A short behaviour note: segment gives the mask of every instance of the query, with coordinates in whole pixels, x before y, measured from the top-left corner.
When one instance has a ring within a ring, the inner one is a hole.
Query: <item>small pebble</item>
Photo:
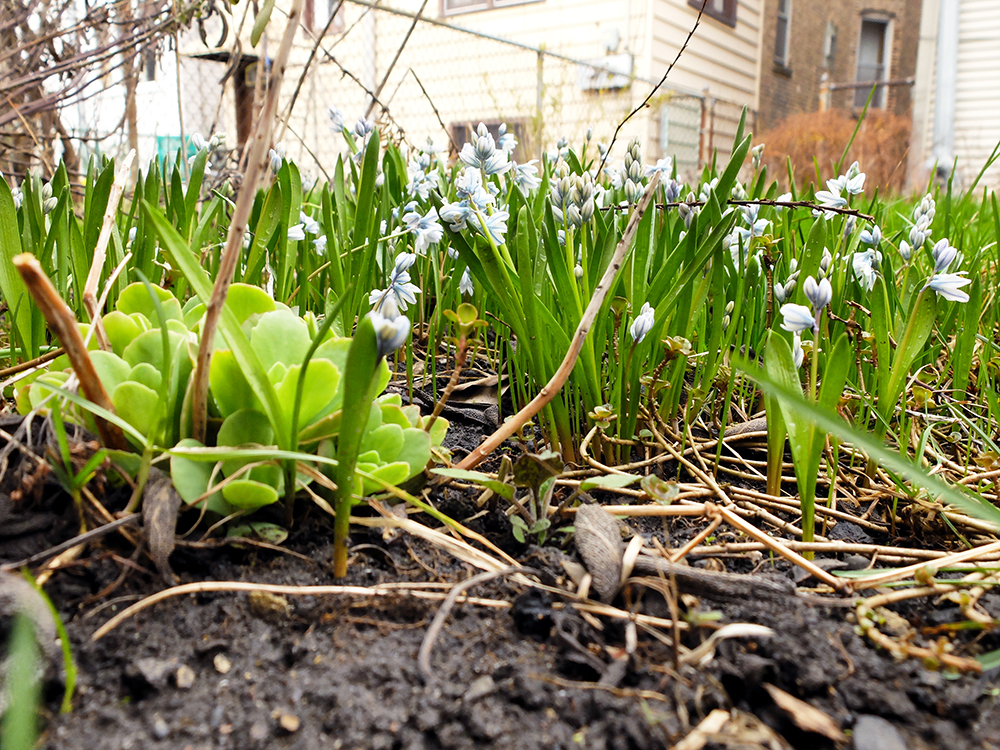
[[[186,665],[181,665],[177,670],[175,677],[175,681],[177,688],[185,690],[191,688],[195,680],[196,674],[191,668]]]
[[[853,734],[854,746],[856,750],[907,750],[907,745],[893,724],[882,717],[870,715],[861,715],[854,726]]]
[[[225,674],[229,672],[232,666],[232,662],[227,657],[220,653],[215,656],[213,662],[215,669],[221,674]]]
[[[300,721],[298,717],[292,714],[282,713],[279,719],[279,724],[287,733],[294,733],[300,728]]]
[[[170,730],[168,725],[161,715],[154,715],[153,732],[154,737],[161,740],[166,738],[169,734]]]
[[[473,682],[463,696],[463,700],[467,703],[472,703],[492,693],[496,688],[496,683],[489,674],[479,678]]]

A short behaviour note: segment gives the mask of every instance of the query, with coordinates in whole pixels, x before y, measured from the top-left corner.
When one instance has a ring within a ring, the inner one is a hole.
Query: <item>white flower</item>
[[[127,244],[131,245],[135,240],[137,233],[137,227],[134,226],[130,228],[128,235]]]
[[[911,258],[913,249],[910,245],[906,240],[902,240],[900,244],[898,249],[901,256],[905,261],[909,261]]]
[[[467,199],[459,202],[442,204],[440,214],[440,219],[449,223],[450,229],[454,232],[459,232],[465,229],[468,221],[473,214],[473,212]]]
[[[527,195],[541,184],[541,180],[538,176],[538,169],[534,166],[538,160],[531,160],[525,164],[514,164],[514,181],[524,195]]]
[[[288,229],[287,239],[290,241],[301,241],[305,239],[305,225],[300,223],[293,226]]]
[[[481,213],[473,213],[471,217],[472,223],[486,235],[490,237],[497,246],[502,245],[505,241],[505,234],[507,230],[506,222],[509,217],[509,213],[504,210],[500,210],[485,218],[485,224],[483,224]]]
[[[925,243],[928,236],[928,232],[921,230],[919,223],[909,231],[909,241],[911,246],[915,249],[922,248]]]
[[[404,316],[387,317],[377,310],[367,313],[375,328],[380,356],[385,356],[399,348],[406,340],[410,331],[410,320]]]
[[[804,352],[801,346],[801,336],[800,332],[796,331],[793,334],[793,346],[792,350],[793,356],[793,363],[796,369],[801,368],[804,358]]]
[[[423,255],[431,244],[437,244],[443,236],[443,228],[438,222],[437,208],[432,207],[425,216],[421,216],[414,209],[403,216],[403,221],[411,233],[415,235],[414,249],[416,253]]]
[[[472,296],[474,293],[474,286],[468,267],[466,267],[459,282],[459,290],[461,294]]]
[[[848,179],[844,188],[846,192],[852,195],[856,195],[862,193],[864,189],[864,185],[866,177],[866,173],[860,172],[859,173]]]
[[[786,203],[791,202],[792,198],[791,192],[787,192],[780,195],[776,198],[776,203]],[[784,210],[787,206],[775,206],[776,210],[780,212]]]
[[[812,305],[814,310],[818,311],[830,303],[832,299],[832,289],[829,279],[823,278],[817,283],[814,277],[810,276],[804,281],[803,290],[804,294]]]
[[[316,252],[320,255],[325,255],[325,252],[327,243],[327,239],[326,235],[319,235],[313,242]]]
[[[831,191],[821,191],[815,192],[815,199],[823,208],[842,208],[847,205],[847,201],[839,193]],[[830,212],[820,211],[825,216],[829,216]]]
[[[860,285],[866,292],[870,292],[874,286],[876,278],[876,265],[882,261],[882,255],[878,251],[871,249],[867,251],[855,253],[852,257],[852,265],[854,274]]]
[[[499,136],[498,147],[507,152],[513,152],[517,145],[517,141],[513,133],[508,133],[506,123],[502,123],[499,127]]]
[[[300,222],[303,226],[306,233],[314,235],[319,235],[321,231],[320,226],[317,221],[316,221],[300,210]]]
[[[780,312],[783,317],[781,328],[790,332],[800,332],[806,330],[811,330],[815,324],[815,317],[812,311],[807,306],[791,303],[786,303],[780,307]]]
[[[207,148],[208,144],[203,136],[200,132],[194,132],[190,138],[191,144],[195,147],[196,151],[200,151]]]
[[[964,277],[965,271],[957,273],[935,273],[928,282],[927,287],[932,289],[942,297],[948,300],[963,303],[969,301],[969,295],[960,288],[972,282],[972,280]]]
[[[662,181],[671,175],[673,166],[671,157],[665,157],[657,161],[655,165],[646,167],[645,172],[645,177],[650,177],[655,173],[660,173]]]
[[[630,327],[630,334],[636,344],[640,343],[651,330],[655,322],[655,310],[651,308],[648,302],[644,302],[639,314],[635,319]]]

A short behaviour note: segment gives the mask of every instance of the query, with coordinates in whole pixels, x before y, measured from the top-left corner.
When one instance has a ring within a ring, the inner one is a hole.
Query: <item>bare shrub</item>
[[[791,160],[795,180],[800,186],[815,181],[817,163],[823,180],[838,176],[833,170],[857,123],[856,118],[841,109],[790,115],[771,130],[762,134],[758,142],[766,143],[764,159],[769,175],[777,178],[786,188],[788,180],[787,158]],[[856,159],[867,176],[866,192],[871,193],[877,186],[881,192],[902,192],[905,183],[911,124],[907,118],[879,110],[869,110],[842,166],[842,171]]]

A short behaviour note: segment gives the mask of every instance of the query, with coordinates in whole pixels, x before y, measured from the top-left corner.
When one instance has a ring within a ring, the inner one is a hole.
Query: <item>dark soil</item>
[[[383,598],[318,597],[254,598],[242,593],[203,594],[171,599],[143,611],[95,643],[90,635],[120,609],[165,587],[144,557],[116,588],[98,601],[91,598],[118,578],[132,552],[122,538],[108,539],[75,564],[57,573],[47,587],[66,621],[80,673],[73,714],[58,716],[59,689],[48,691],[44,748],[370,748],[374,749],[471,748],[665,748],[682,739],[715,708],[732,710],[746,732],[698,747],[845,747],[796,725],[791,714],[774,703],[765,685],[775,686],[827,714],[857,748],[1000,748],[1000,674],[949,677],[912,660],[898,663],[856,633],[849,610],[747,601],[736,605],[684,599],[690,615],[716,613],[683,637],[693,648],[722,623],[751,621],[774,628],[775,637],[725,641],[707,666],[673,668],[672,649],[640,630],[634,657],[624,663],[625,628],[609,618],[590,624],[572,609],[554,609],[546,595],[497,579],[469,593],[505,604],[504,608],[460,604],[450,615],[432,654],[433,678],[425,684],[417,665],[417,651],[440,603],[401,595]],[[357,529],[350,578],[335,582],[328,568],[331,525],[313,510],[284,545],[312,561],[269,550],[179,547],[170,560],[181,581],[223,580],[302,585],[343,583],[361,586],[400,581],[455,582],[479,572],[415,538]],[[517,545],[494,513],[472,524],[553,583],[564,577],[559,551]],[[950,622],[951,611],[927,599],[897,610],[913,624]],[[471,499],[449,491],[437,500],[444,511],[461,520],[477,512]],[[646,614],[670,617],[662,595],[632,591]],[[993,617],[1000,618],[1000,595],[988,594],[981,602]],[[989,633],[977,646],[982,651],[1000,646]],[[0,545],[1,559],[17,558]]]

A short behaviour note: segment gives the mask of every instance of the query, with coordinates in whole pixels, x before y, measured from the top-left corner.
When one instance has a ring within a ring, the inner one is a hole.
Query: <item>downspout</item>
[[[957,55],[958,51],[960,0],[941,0],[938,29],[937,58],[935,89],[934,133],[931,155],[931,166],[936,163],[938,177],[946,177],[951,173],[954,157],[955,116],[957,79]]]

